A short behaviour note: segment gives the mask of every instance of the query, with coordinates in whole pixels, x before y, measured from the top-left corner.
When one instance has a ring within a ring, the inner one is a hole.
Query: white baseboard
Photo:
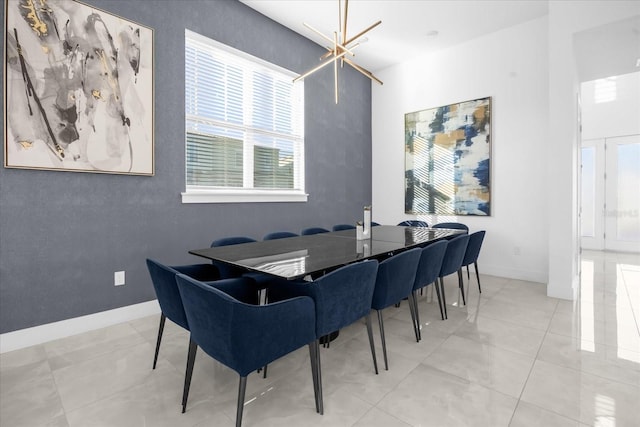
[[[506,268],[502,266],[495,266],[480,264],[479,265],[480,274],[484,274],[512,279],[527,281],[546,284],[548,283],[548,278],[546,272],[528,271],[517,269]],[[469,267],[473,270],[473,266]]]
[[[74,318],[33,327],[6,333],[0,335],[0,354],[11,351],[82,333],[160,313],[160,308],[156,299],[146,302],[132,305]]]

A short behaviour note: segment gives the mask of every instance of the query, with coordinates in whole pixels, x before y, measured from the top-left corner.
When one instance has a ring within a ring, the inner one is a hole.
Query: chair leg
[[[440,290],[442,298],[442,305],[444,313],[444,319],[448,319],[446,303],[446,300],[444,286],[444,282],[443,277],[440,277]]]
[[[432,285],[435,289],[438,301],[439,308],[441,315],[442,320],[445,320],[443,308],[443,305],[441,299],[439,286],[438,282],[438,278]]]
[[[186,371],[185,376],[185,380],[183,392],[182,405],[182,413],[185,413],[189,392],[191,380],[192,378],[193,368],[197,351],[197,344],[190,338],[188,354]]]
[[[377,310],[377,314],[380,332],[382,346],[385,365],[385,370],[388,370],[388,362],[386,348],[386,343],[384,331],[384,328],[382,312],[381,310]]]
[[[459,287],[462,294],[463,304],[464,305],[466,306],[466,301],[465,297],[463,279],[462,271],[460,268],[457,273],[458,273],[458,275]]]
[[[374,344],[374,343],[371,320],[370,313],[365,316],[366,320],[367,330],[369,339],[372,356],[374,365],[375,373],[378,374],[378,371],[377,362]]]
[[[246,391],[246,387],[247,377],[242,375],[239,382],[238,397],[237,403],[236,422],[236,427],[240,427],[242,423],[243,410]]]
[[[468,280],[470,280],[470,276],[469,265],[466,266],[466,267],[468,278]]]
[[[409,302],[410,312],[414,328],[414,332],[417,342],[419,342],[421,337],[420,336],[420,324],[418,308],[417,303],[417,290],[413,290],[409,296]]]
[[[478,269],[477,262],[478,261],[474,262],[474,265],[477,279],[479,292],[481,293],[481,288],[479,274]]]
[[[319,344],[318,339],[308,344],[309,350],[312,373],[312,377],[314,386],[314,394],[316,407],[316,411],[322,415],[323,413],[323,402],[321,384],[321,380],[319,377]]]
[[[164,326],[165,326],[166,317],[162,312],[160,320],[158,333],[156,346],[153,364],[153,368],[151,369],[155,369],[159,353],[159,350],[163,333]]]

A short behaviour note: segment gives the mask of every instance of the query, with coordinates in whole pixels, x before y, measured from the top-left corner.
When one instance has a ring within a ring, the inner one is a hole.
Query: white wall
[[[374,220],[381,223],[394,224],[409,217],[404,212],[404,114],[410,112],[488,96],[492,96],[492,124],[491,217],[458,217],[472,230],[487,230],[479,265],[483,273],[546,283],[548,273],[546,170],[548,124],[547,17],[497,32],[447,50],[411,60],[376,73],[385,82],[383,86],[373,85],[372,101],[373,151],[373,180],[372,197]],[[430,224],[455,219],[424,217]]]

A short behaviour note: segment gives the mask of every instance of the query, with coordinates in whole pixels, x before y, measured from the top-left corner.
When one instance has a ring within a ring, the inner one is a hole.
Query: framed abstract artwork
[[[71,0],[6,0],[5,22],[4,93],[4,167],[18,168],[142,175],[154,175],[153,30],[82,3]]]
[[[491,98],[487,97],[405,114],[405,213],[414,214],[459,215],[489,216],[491,211],[490,175],[491,158]]]

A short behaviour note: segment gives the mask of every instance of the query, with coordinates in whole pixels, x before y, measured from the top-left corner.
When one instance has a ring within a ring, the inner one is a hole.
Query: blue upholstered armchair
[[[263,237],[263,240],[274,240],[292,237],[297,237],[298,235],[297,233],[286,231],[276,231],[278,232],[273,232],[269,233]]]
[[[401,301],[403,299],[408,297],[412,294],[418,263],[420,259],[421,252],[421,248],[415,248],[410,250],[397,254],[380,262],[378,268],[376,282],[371,307],[377,311],[379,325],[385,364],[385,370],[388,370],[388,364],[382,310]],[[413,323],[415,324],[414,304],[411,300],[409,304]]]
[[[320,339],[353,323],[364,317],[366,321],[367,329],[375,372],[378,373],[371,323],[370,314],[378,264],[377,260],[369,260],[347,265],[320,277],[312,282],[281,282],[271,288],[270,293],[271,300],[280,300],[297,296],[310,296],[315,301],[316,315],[316,345]],[[321,379],[319,376],[319,384],[320,393],[322,386]],[[318,364],[321,365],[320,356],[318,352]],[[322,413],[322,400],[320,400],[321,409]]]
[[[479,274],[477,262],[482,245],[486,232],[483,230],[472,233],[473,234],[469,235],[469,240],[462,263],[462,267],[466,266],[468,275],[468,280],[470,280],[469,265],[474,264],[476,276],[477,279],[479,292],[481,293],[481,287]]]
[[[410,302],[413,303],[415,316],[414,330],[417,342],[421,339],[420,322],[419,309],[417,303],[417,291],[425,287],[435,283],[435,288],[442,320],[445,319],[439,288],[436,282],[439,276],[448,242],[446,240],[442,240],[429,245],[423,248],[417,270],[413,288],[412,297]]]
[[[333,232],[334,231],[338,231],[354,229],[356,228],[356,226],[351,224],[337,224],[332,227]]]
[[[459,288],[462,295],[463,304],[466,305],[461,268],[463,259],[469,239],[469,235],[465,234],[466,235],[460,235],[448,241],[447,246],[439,275],[442,300],[442,304],[444,311],[444,317],[447,318],[446,300],[444,286],[444,277],[457,272],[459,284]]]
[[[461,223],[455,222],[442,222],[444,223],[440,223],[433,225],[433,228],[458,229],[463,230],[468,233],[469,229],[467,225]]]
[[[330,230],[320,227],[309,227],[311,228],[306,228],[301,231],[301,235],[311,235],[325,233],[330,232]]]
[[[216,247],[234,245],[238,244],[256,242],[256,240],[249,237],[243,236],[234,236],[230,237],[227,237],[214,240],[211,244],[211,247]],[[222,278],[226,278],[235,277],[241,276],[246,270],[230,265],[220,262],[213,261],[213,264],[216,265],[220,272]]]
[[[237,406],[236,426],[241,426],[247,378],[249,373],[305,345],[309,346],[316,403],[316,411],[321,412],[321,391],[319,387],[319,365],[317,343],[315,339],[316,316],[313,299],[306,297],[301,297],[270,304],[257,306],[242,303],[230,295],[234,293],[233,288],[238,287],[237,292],[242,293],[242,283],[229,283],[224,292],[183,275],[178,275],[176,280],[183,301],[185,313],[191,330],[191,334],[183,399],[183,413],[186,407],[197,347],[216,360],[237,372],[240,376]]]
[[[428,228],[429,226],[427,222],[419,220],[406,220],[396,224],[399,226],[421,227],[425,227]]]
[[[211,281],[219,279],[220,275],[218,270],[213,264],[203,264],[176,266],[166,266],[154,260],[147,259],[146,262],[152,282],[161,310],[161,314],[153,365],[153,369],[155,369],[166,319],[167,318],[183,328],[189,330],[180,295],[176,284],[175,277],[179,272],[203,281]]]

